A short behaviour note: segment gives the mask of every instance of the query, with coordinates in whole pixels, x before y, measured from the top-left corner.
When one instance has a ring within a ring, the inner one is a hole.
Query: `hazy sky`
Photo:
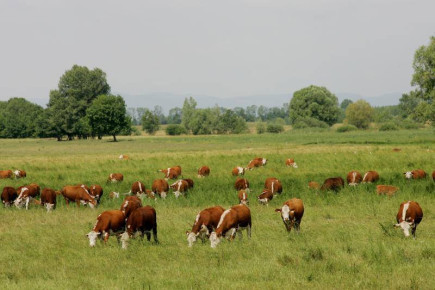
[[[0,0],[0,101],[15,96],[37,99],[48,98],[49,90],[56,88],[60,76],[75,63],[91,68],[98,67],[105,71],[113,92],[124,94],[135,94],[165,92],[176,94],[203,95],[226,97],[271,94],[291,94],[296,90],[311,84],[326,86],[334,93],[347,92],[369,97],[394,92],[407,92],[410,88],[413,54],[420,45],[427,45],[431,35],[435,35],[435,0],[408,1],[396,0],[357,1],[347,0],[311,1],[307,0],[287,1],[260,0],[248,1],[189,1],[90,1],[36,1]]]

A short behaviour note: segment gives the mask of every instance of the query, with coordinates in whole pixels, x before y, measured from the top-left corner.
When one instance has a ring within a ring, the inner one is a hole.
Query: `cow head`
[[[196,237],[200,234],[198,233],[196,234],[193,232],[186,231],[187,239],[189,248],[190,247],[192,247],[194,242],[196,242]]]
[[[413,173],[410,171],[402,173],[404,174],[406,179],[411,179],[413,177]]]
[[[394,225],[395,227],[400,228],[402,229],[405,236],[405,237],[409,237],[410,235],[409,231],[414,225],[414,223],[412,222],[403,221],[399,223]]]
[[[265,159],[264,157],[262,160],[262,165],[266,165],[267,161],[266,157]]]
[[[122,249],[127,249],[128,245],[129,235],[127,232],[124,232],[124,233],[120,235],[120,239],[122,244]]]
[[[13,172],[16,178],[19,178],[20,176],[20,171],[18,170],[16,170]]]
[[[216,232],[212,232],[210,236],[211,248],[216,248],[217,246],[220,242],[222,238],[221,236],[218,236]]]
[[[283,207],[279,209],[275,209],[276,212],[280,212],[281,214],[281,216],[287,230],[288,231],[290,232],[292,227],[294,223],[294,211],[290,210],[289,206],[288,205],[284,205]]]
[[[85,235],[88,237],[90,245],[90,247],[94,247],[96,244],[96,240],[101,233],[99,232],[92,231]]]

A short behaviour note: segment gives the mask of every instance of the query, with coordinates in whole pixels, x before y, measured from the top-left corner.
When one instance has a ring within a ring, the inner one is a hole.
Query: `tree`
[[[251,122],[252,122],[256,121],[257,115],[257,106],[255,105],[251,105],[246,108],[246,121]]]
[[[159,120],[159,124],[167,124],[167,120],[164,114],[163,113],[163,108],[161,106],[157,105],[154,107],[153,114],[157,116]]]
[[[357,127],[358,128],[364,129],[368,128],[369,125],[373,118],[373,114],[374,110],[373,109],[368,102],[367,102],[363,100],[359,100],[349,105],[346,110],[346,117],[348,121],[348,123],[353,125]]]
[[[289,110],[290,114],[290,119],[292,123],[297,123],[298,118],[313,118],[331,125],[335,123],[339,116],[340,110],[338,106],[338,101],[337,97],[325,88],[312,85],[295,92],[290,102]]]
[[[182,113],[182,124],[186,129],[188,131],[192,130],[192,119],[196,109],[197,103],[194,98],[190,97],[186,98],[183,104]]]
[[[126,113],[126,106],[124,100],[121,96],[105,95],[100,95],[95,99],[87,110],[86,116],[93,136],[99,136],[99,140],[104,135],[108,135],[113,136],[113,141],[117,142],[116,135],[120,134],[123,130],[131,131],[131,122],[130,118]]]
[[[142,127],[144,131],[151,135],[154,135],[159,129],[159,117],[155,113],[148,110],[143,114],[142,119]]]
[[[168,124],[180,124],[181,122],[182,116],[182,112],[181,108],[177,107],[170,109],[168,114],[167,121]]]
[[[18,138],[37,137],[37,123],[35,122],[43,112],[43,108],[38,105],[32,103],[23,98],[12,98],[1,104],[0,121],[0,137],[11,138]]]
[[[349,105],[353,103],[353,101],[349,99],[344,99],[341,103],[340,105],[341,109],[346,110]]]

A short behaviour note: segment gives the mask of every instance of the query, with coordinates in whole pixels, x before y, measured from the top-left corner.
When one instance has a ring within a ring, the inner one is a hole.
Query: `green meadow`
[[[29,210],[0,207],[0,280],[2,289],[257,289],[275,289],[301,287],[324,289],[372,288],[381,289],[435,289],[435,183],[430,179],[406,181],[402,172],[422,168],[430,175],[435,168],[435,131],[430,128],[416,130],[404,130],[391,132],[361,131],[342,133],[320,130],[291,130],[281,134],[165,137],[161,136],[120,137],[118,142],[111,142],[109,137],[102,140],[79,140],[58,142],[52,139],[36,139],[0,140],[0,169],[24,169],[28,178],[16,180],[0,180],[0,186],[19,186],[35,182],[44,187],[59,189],[66,185],[82,183],[103,185],[104,193],[101,205],[96,209],[67,205],[59,195],[57,209],[49,213],[39,206],[31,205]],[[154,179],[164,177],[156,170],[176,165],[181,165],[184,178],[193,178],[196,186],[183,197],[176,199],[171,192],[166,200],[143,199],[143,203],[156,207],[160,245],[137,239],[131,241],[127,250],[122,250],[113,236],[106,245],[99,242],[91,249],[86,235],[92,228],[98,215],[105,210],[119,209],[123,199],[109,199],[110,191],[127,193],[134,181],[140,180],[149,188]],[[198,212],[207,207],[217,205],[227,208],[238,203],[231,168],[245,165],[254,157],[268,158],[267,165],[244,174],[252,186],[249,196],[252,219],[252,238],[237,239],[231,242],[222,241],[215,250],[207,243],[198,242],[188,249],[185,231],[190,229]],[[375,184],[362,184],[354,188],[347,186],[338,193],[313,191],[307,188],[308,181],[323,182],[327,177],[345,176],[350,170],[366,171],[377,170],[381,180]],[[393,228],[400,203],[409,200],[418,201],[425,215],[417,230],[417,239],[405,238],[401,230]],[[305,207],[300,234],[286,232],[280,216],[273,210],[292,197],[302,198]],[[256,200],[267,177],[277,177],[283,182],[283,193],[272,200],[268,206],[259,205]],[[394,197],[378,196],[375,192],[376,184],[394,185],[400,188]],[[117,184],[106,184],[108,174],[116,172],[124,173],[124,182]],[[197,179],[197,168],[207,164],[211,169],[210,177]],[[285,158],[294,158],[300,168],[286,168]],[[118,160],[120,154],[129,154],[130,160]],[[392,148],[400,148],[401,152],[393,152]]]

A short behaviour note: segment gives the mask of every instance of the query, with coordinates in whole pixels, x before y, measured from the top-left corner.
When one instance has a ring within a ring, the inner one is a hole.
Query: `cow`
[[[210,237],[211,247],[214,248],[219,244],[223,236],[231,240],[234,239],[236,233],[238,233],[241,239],[243,229],[247,229],[247,234],[250,239],[251,235],[251,214],[249,208],[245,205],[236,205],[225,211],[222,214],[217,227],[215,231],[211,233]]]
[[[12,173],[14,173],[16,179],[21,178],[27,177],[26,176],[26,171],[22,170],[16,170]]]
[[[426,172],[424,170],[420,169],[416,169],[416,170],[409,171],[404,173],[406,179],[424,179],[426,176]]]
[[[379,180],[379,174],[375,171],[369,171],[365,173],[363,178],[362,183],[371,183],[375,182]]]
[[[393,148],[392,151],[395,152],[399,152],[402,150],[399,148]]]
[[[69,206],[69,202],[76,202],[78,208],[81,205],[79,204],[88,205],[92,208],[93,208],[97,205],[97,201],[92,197],[86,187],[81,185],[77,185],[75,186],[66,186],[62,188],[61,193],[63,196],[65,200],[67,206]]]
[[[284,224],[287,231],[289,234],[293,226],[295,230],[299,234],[301,221],[304,213],[304,206],[302,200],[297,198],[293,198],[283,203],[283,207],[275,209],[276,212],[280,212]]]
[[[257,157],[255,158],[249,162],[248,166],[244,169],[251,170],[254,168],[259,167],[266,165],[267,161],[267,159],[265,158]]]
[[[24,205],[24,202],[26,206],[26,210],[28,210],[28,206],[30,201],[36,197],[40,195],[40,189],[39,185],[33,183],[26,186],[22,186],[17,188],[17,192],[18,196],[16,200],[15,199],[14,204],[17,208],[22,208],[20,207]]]
[[[316,189],[316,190],[320,189],[320,184],[314,181],[310,181],[308,184],[308,188],[311,189]]]
[[[210,172],[210,168],[207,166],[202,166],[202,167],[198,169],[198,178],[209,176]]]
[[[92,185],[91,185],[88,191],[92,198],[93,197],[97,202],[97,204],[100,204],[103,193],[103,189],[100,185],[96,184]]]
[[[0,179],[12,178],[13,174],[12,170],[0,170]]]
[[[146,191],[145,185],[141,182],[139,181],[137,181],[132,184],[131,190],[130,192],[134,195],[140,196],[144,194]]]
[[[249,192],[249,181],[247,179],[243,178],[237,178],[234,186],[237,191],[241,190],[245,190]]]
[[[209,237],[211,232],[216,229],[219,223],[222,214],[225,210],[220,206],[214,206],[216,207],[207,208],[203,210],[197,214],[196,218],[191,230],[186,232],[188,244],[189,247],[192,247],[194,242],[196,242],[197,236],[201,239],[204,244],[205,239]]]
[[[124,177],[123,174],[119,173],[111,173],[108,178],[107,183],[110,182],[114,183],[115,182],[119,182],[123,181]]]
[[[7,186],[3,188],[3,190],[1,196],[2,203],[3,203],[5,207],[10,207],[14,201],[15,201],[18,196],[16,189],[12,187],[8,186]]]
[[[185,180],[181,179],[170,185],[170,188],[174,190],[174,194],[177,199],[180,195],[182,195],[186,192],[187,192],[190,187],[189,188],[189,183]]]
[[[41,206],[45,206],[48,213],[50,210],[54,210],[56,208],[57,200],[57,196],[56,191],[50,188],[44,188],[41,193]]]
[[[257,198],[260,204],[267,205],[268,205],[268,202],[272,200],[274,195],[272,191],[268,189],[264,189],[260,195]]]
[[[167,194],[169,190],[169,186],[166,180],[164,179],[157,179],[153,181],[152,186],[152,192],[155,196],[155,194],[159,194],[161,198],[166,198]]]
[[[126,231],[121,235],[122,249],[127,249],[128,245],[128,240],[132,237],[138,232],[140,233],[142,240],[145,233],[148,241],[150,241],[152,232],[155,243],[159,243],[157,236],[157,227],[156,212],[154,208],[150,206],[144,206],[133,211],[128,218],[126,222]]]
[[[171,179],[176,179],[182,174],[182,170],[180,166],[174,166],[174,167],[158,170],[158,172],[161,172],[165,174],[165,178],[166,180]]]
[[[347,182],[349,186],[355,186],[362,182],[363,177],[362,176],[360,172],[356,171],[350,171],[347,175]]]
[[[117,235],[121,234],[125,229],[125,215],[119,210],[108,210],[100,214],[97,218],[97,220],[91,232],[86,235],[89,239],[90,247],[94,247],[96,243],[96,239],[99,238],[106,243],[110,235],[116,235],[119,242],[119,238]]]
[[[265,189],[269,189],[273,194],[279,193],[280,195],[282,192],[282,185],[280,181],[276,178],[274,177],[270,177],[272,178],[267,178],[264,185]]]
[[[415,235],[416,229],[418,225],[421,221],[423,217],[423,212],[420,206],[417,202],[413,201],[405,201],[400,204],[399,210],[396,217],[397,223],[393,226],[399,227],[403,230],[405,237],[409,237],[409,230],[411,229],[412,234],[415,240]]]
[[[323,191],[326,190],[332,190],[337,192],[338,191],[342,188],[344,187],[344,182],[343,178],[339,177],[335,177],[331,178],[327,178],[324,182],[320,189]]]
[[[240,190],[238,193],[238,197],[240,204],[249,205],[248,196],[247,192],[244,190]]]
[[[124,200],[122,204],[121,203],[120,211],[125,215],[125,219],[127,219],[132,212],[138,208],[142,207],[142,203],[140,199],[136,196],[127,196]]]
[[[235,176],[241,175],[243,176],[245,172],[245,168],[238,166],[232,169],[232,175]]]
[[[129,158],[129,156],[127,155],[121,154],[118,158],[122,160],[128,160]]]
[[[298,168],[298,167],[295,161],[293,160],[295,159],[290,158],[285,160],[287,161],[285,162],[287,167],[289,167]]]
[[[379,195],[385,195],[392,196],[396,193],[399,188],[394,186],[388,185],[377,185],[376,188],[376,193]]]
[[[188,183],[188,189],[190,189],[194,187],[194,181],[191,179],[182,179]]]

